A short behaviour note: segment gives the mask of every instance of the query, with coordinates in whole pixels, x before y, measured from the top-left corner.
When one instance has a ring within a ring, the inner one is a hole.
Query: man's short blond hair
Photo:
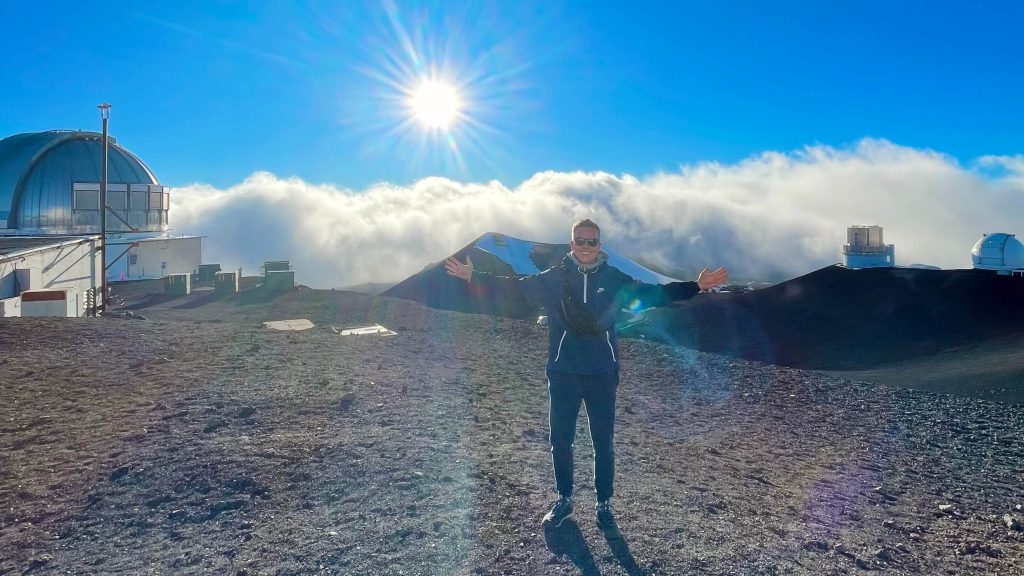
[[[583,218],[574,223],[571,228],[571,239],[575,239],[575,233],[578,228],[591,228],[595,230],[598,235],[598,239],[600,239],[601,231],[600,233],[600,228],[597,223],[592,220],[588,218]]]

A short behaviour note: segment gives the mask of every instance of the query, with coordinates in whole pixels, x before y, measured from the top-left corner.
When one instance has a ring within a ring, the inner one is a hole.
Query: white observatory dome
[[[1015,270],[1024,270],[1024,244],[1012,234],[1002,233],[985,234],[976,243],[971,251],[974,267],[978,269],[993,270],[1006,274],[1010,273]]]

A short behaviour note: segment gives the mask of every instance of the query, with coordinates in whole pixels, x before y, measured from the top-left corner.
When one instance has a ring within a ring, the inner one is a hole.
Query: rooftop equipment
[[[271,270],[266,272],[265,276],[267,289],[272,290],[286,290],[294,287],[294,270]]]
[[[273,271],[285,271],[290,269],[290,261],[266,261],[263,266],[265,279],[266,279],[267,273]]]
[[[215,275],[215,280],[214,284],[215,288],[215,293],[219,295],[234,294],[239,291],[239,275],[235,272],[217,272]]]
[[[188,295],[191,293],[191,275],[182,273],[180,274],[170,274],[164,277],[164,291],[165,295],[173,296]]]
[[[215,274],[221,271],[221,264],[200,264],[198,267],[198,276],[197,281],[201,283],[207,283],[215,281]]]

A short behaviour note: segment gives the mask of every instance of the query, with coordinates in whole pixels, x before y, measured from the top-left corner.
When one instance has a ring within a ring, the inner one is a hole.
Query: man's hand
[[[724,268],[720,268],[713,272],[709,272],[708,268],[704,268],[698,277],[697,282],[699,289],[703,291],[708,290],[716,286],[728,283],[728,271]]]
[[[465,264],[463,264],[453,257],[448,258],[445,264],[445,268],[448,275],[459,278],[468,282],[471,278],[473,270],[473,265],[469,256],[467,255]]]

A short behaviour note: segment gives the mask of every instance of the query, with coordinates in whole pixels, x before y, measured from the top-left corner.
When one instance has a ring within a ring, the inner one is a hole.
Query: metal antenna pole
[[[111,107],[110,103],[103,102],[99,106],[102,122],[103,155],[102,164],[102,172],[100,188],[100,208],[101,216],[100,220],[101,252],[101,292],[98,307],[100,311],[106,311],[106,307],[108,292],[106,263],[107,259],[106,226],[107,196],[108,162],[108,129],[109,111]]]

